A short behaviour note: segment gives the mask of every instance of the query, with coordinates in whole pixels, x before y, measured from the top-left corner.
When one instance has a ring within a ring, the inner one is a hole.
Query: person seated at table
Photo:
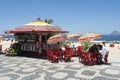
[[[61,50],[60,44],[61,43],[57,42],[55,49],[60,50]]]
[[[90,60],[94,63],[92,64],[97,64],[98,60],[98,52],[99,54],[98,46],[95,44],[94,44],[89,48],[88,52],[92,53],[91,54],[91,56],[92,60]]]
[[[76,56],[77,56],[77,51],[75,46],[74,44],[72,50],[73,48],[73,55]]]
[[[102,61],[102,57],[101,53],[102,49],[102,45],[100,44],[98,44],[98,48],[99,52],[97,56],[97,64],[103,64],[105,62]]]
[[[64,47],[65,51],[67,48],[67,50],[71,48],[70,47],[67,43]]]
[[[99,52],[98,47],[95,43],[94,45],[93,45],[89,48],[88,52],[97,53]]]

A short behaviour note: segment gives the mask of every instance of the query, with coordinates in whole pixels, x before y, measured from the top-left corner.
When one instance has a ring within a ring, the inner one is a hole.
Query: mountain
[[[120,35],[120,32],[116,31],[114,31],[109,35]]]

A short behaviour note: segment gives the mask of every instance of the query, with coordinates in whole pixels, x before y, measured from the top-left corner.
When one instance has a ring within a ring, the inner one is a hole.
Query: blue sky
[[[4,31],[9,30],[14,28],[25,24],[35,20],[39,17],[44,20],[46,18],[54,20],[54,25],[58,25],[62,28],[69,31],[69,33],[77,33],[82,34],[88,32],[92,32],[104,34],[109,34],[113,31],[119,31],[120,29],[120,0],[0,0],[0,34],[4,34]]]

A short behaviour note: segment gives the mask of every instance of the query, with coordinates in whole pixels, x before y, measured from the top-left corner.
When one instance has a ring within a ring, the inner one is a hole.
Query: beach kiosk
[[[14,33],[15,39],[18,44],[19,44],[20,48],[20,52],[22,52],[19,54],[24,54],[28,53],[30,54],[43,55],[41,54],[45,52],[42,52],[48,47],[47,40],[50,36],[52,36],[56,34],[64,33],[68,33],[68,31],[62,29],[58,26],[57,26],[50,24],[47,23],[40,20],[42,19],[38,18],[37,20],[24,25],[8,31],[7,33]]]

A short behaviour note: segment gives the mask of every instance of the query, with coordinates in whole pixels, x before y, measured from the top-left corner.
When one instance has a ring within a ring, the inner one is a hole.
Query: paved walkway
[[[85,66],[82,64],[78,62],[78,58],[76,57],[74,57],[72,58],[73,62],[67,62],[51,63],[47,60],[43,59],[32,58],[24,57],[10,57],[3,55],[5,54],[0,54],[0,80],[120,80],[120,63],[118,62],[111,62],[111,65],[99,65],[89,66]]]

